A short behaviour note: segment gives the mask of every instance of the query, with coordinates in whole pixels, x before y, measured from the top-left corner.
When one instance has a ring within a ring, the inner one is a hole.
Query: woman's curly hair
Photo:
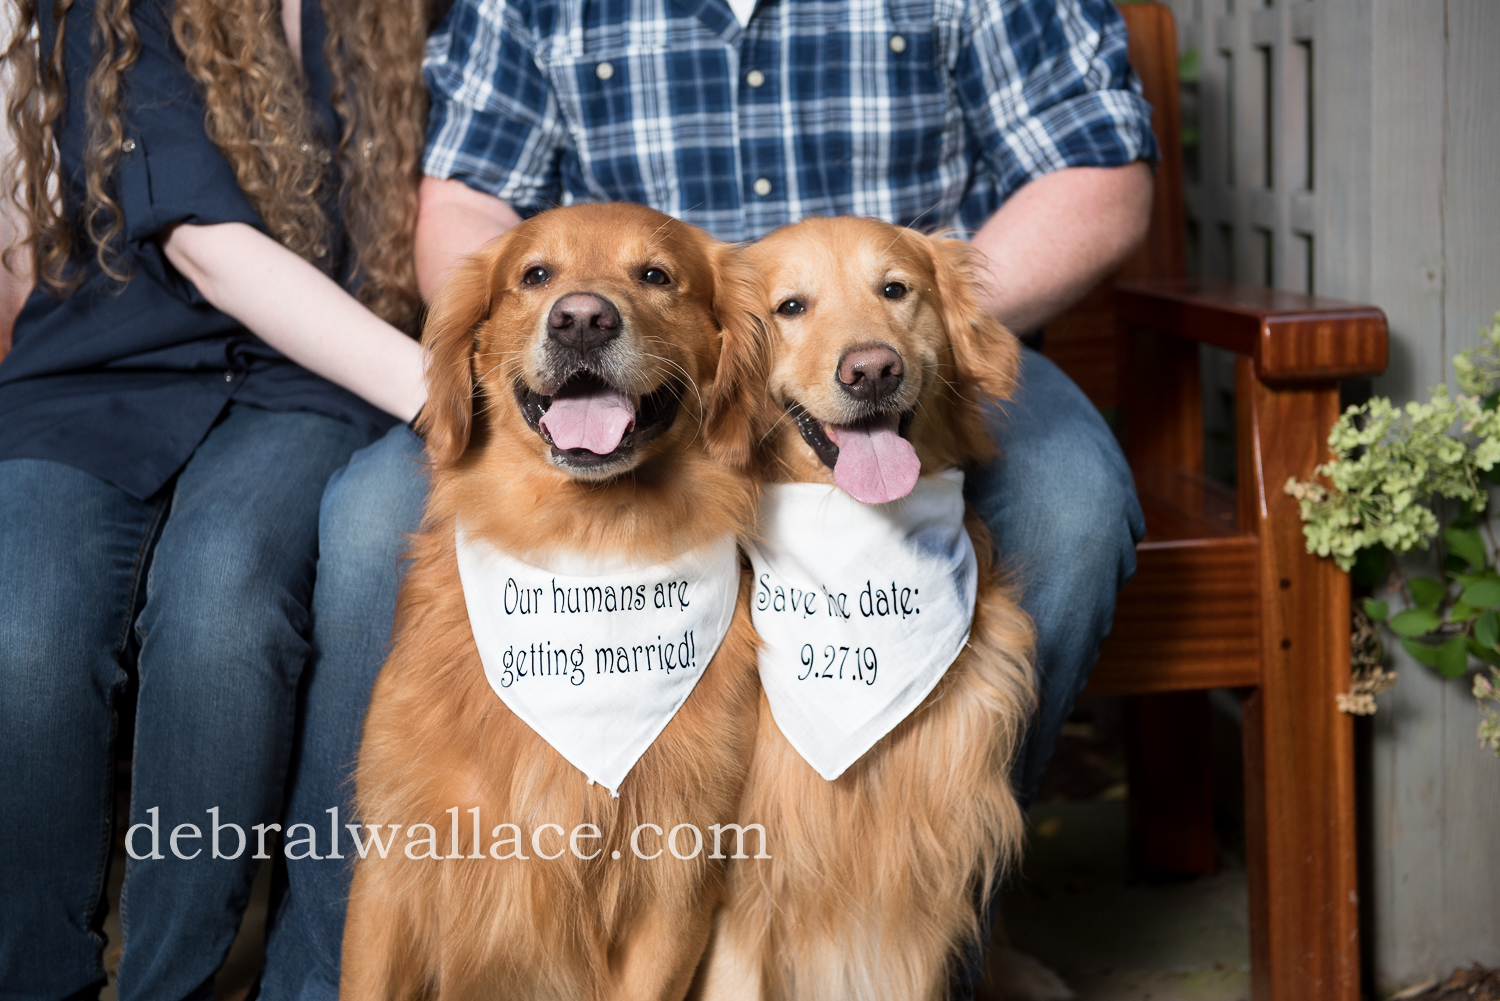
[[[328,31],[324,55],[333,75],[333,105],[343,124],[335,151],[319,144],[297,69],[283,32],[278,0],[176,0],[171,22],[174,39],[206,102],[206,133],[227,158],[240,185],[274,238],[306,260],[327,270],[332,256],[325,205],[332,176],[342,179],[338,197],[353,258],[350,264],[360,300],[378,315],[408,332],[415,330],[420,307],[412,254],[417,185],[427,109],[420,66],[428,23],[424,0],[321,0]],[[63,60],[65,18],[75,0],[54,0],[52,14],[57,31],[50,52],[40,52],[37,0],[19,0],[20,18],[2,58],[13,75],[8,114],[17,147],[0,180],[26,220],[27,237],[6,253],[28,249],[38,281],[61,296],[79,280],[69,267],[76,239],[85,241],[106,273],[121,281],[129,279],[117,258],[122,219],[112,183],[125,134],[121,121],[121,76],[138,58],[140,45],[127,0],[97,0],[94,13],[95,63],[88,81],[84,203],[72,209],[60,206],[55,130],[66,100]]]

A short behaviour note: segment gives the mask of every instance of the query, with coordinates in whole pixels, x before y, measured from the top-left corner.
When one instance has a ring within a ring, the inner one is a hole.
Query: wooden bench
[[[1044,349],[1103,408],[1115,408],[1147,522],[1135,576],[1121,594],[1113,629],[1085,694],[1129,695],[1131,848],[1138,866],[1157,873],[1202,873],[1214,867],[1207,689],[1223,687],[1243,692],[1246,821],[1253,997],[1260,1001],[1359,1001],[1360,975],[1352,718],[1337,712],[1335,694],[1349,689],[1350,596],[1347,577],[1331,563],[1306,554],[1297,505],[1282,489],[1289,477],[1306,478],[1326,456],[1326,436],[1339,411],[1338,379],[1379,374],[1387,362],[1386,320],[1379,310],[1312,296],[1187,278],[1174,25],[1169,9],[1157,2],[1121,5],[1131,34],[1130,57],[1144,84],[1162,154],[1148,244],[1120,275],[1046,330]],[[1236,352],[1236,490],[1205,478],[1199,343]]]

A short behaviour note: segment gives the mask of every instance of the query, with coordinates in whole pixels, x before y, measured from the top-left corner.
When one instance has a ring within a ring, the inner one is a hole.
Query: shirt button
[[[760,88],[765,83],[765,76],[760,70],[752,70],[747,75],[746,81],[751,88]]]
[[[614,74],[614,68],[611,62],[605,61],[596,65],[596,76],[601,80],[610,80]]]
[[[899,54],[905,51],[907,45],[907,41],[900,33],[892,36],[889,42],[889,46],[892,52]]]
[[[234,373],[231,369],[230,371],[225,371],[223,377],[225,382],[232,382],[234,378]]]
[[[772,189],[771,181],[763,177],[758,179],[753,183],[752,188],[755,194],[762,196],[769,195]]]
[[[133,139],[127,138],[122,141],[121,148],[122,152],[129,154],[136,149],[136,143]]]

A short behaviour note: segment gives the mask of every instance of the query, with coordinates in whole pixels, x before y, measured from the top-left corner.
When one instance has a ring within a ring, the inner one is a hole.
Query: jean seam
[[[132,567],[126,615],[116,644],[117,680],[111,691],[109,798],[106,808],[106,838],[112,830],[115,768],[114,759],[117,754],[118,715],[115,709],[118,693],[129,678],[121,662],[127,653],[131,631],[136,627],[138,598],[143,586],[149,591],[149,571],[154,545],[171,504],[172,490],[166,488],[155,502]],[[127,857],[120,895],[119,910],[122,956],[128,936],[128,897],[129,861]],[[114,847],[109,843],[96,879],[96,895],[101,892]],[[132,767],[131,776],[130,803],[134,803],[136,772]],[[135,739],[132,740],[131,759],[135,759]],[[129,828],[130,811],[127,807],[126,823]]]

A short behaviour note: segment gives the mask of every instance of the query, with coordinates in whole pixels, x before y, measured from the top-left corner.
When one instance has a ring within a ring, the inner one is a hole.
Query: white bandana
[[[762,506],[760,544],[748,547],[754,570],[752,617],[763,644],[759,659],[760,675],[775,720],[790,743],[828,781],[836,778],[920,704],[967,643],[976,597],[977,567],[973,546],[964,524],[963,472],[952,470],[920,479],[908,497],[885,504],[864,505],[834,486],[800,483],[767,486]]]
[[[471,627],[489,683],[505,704],[568,761],[616,795],[621,782],[688,697],[730,627],[738,592],[740,572],[734,537],[683,556],[671,563],[638,567],[562,557],[551,562],[561,573],[524,562],[468,534],[459,526],[456,535],[458,565]]]

